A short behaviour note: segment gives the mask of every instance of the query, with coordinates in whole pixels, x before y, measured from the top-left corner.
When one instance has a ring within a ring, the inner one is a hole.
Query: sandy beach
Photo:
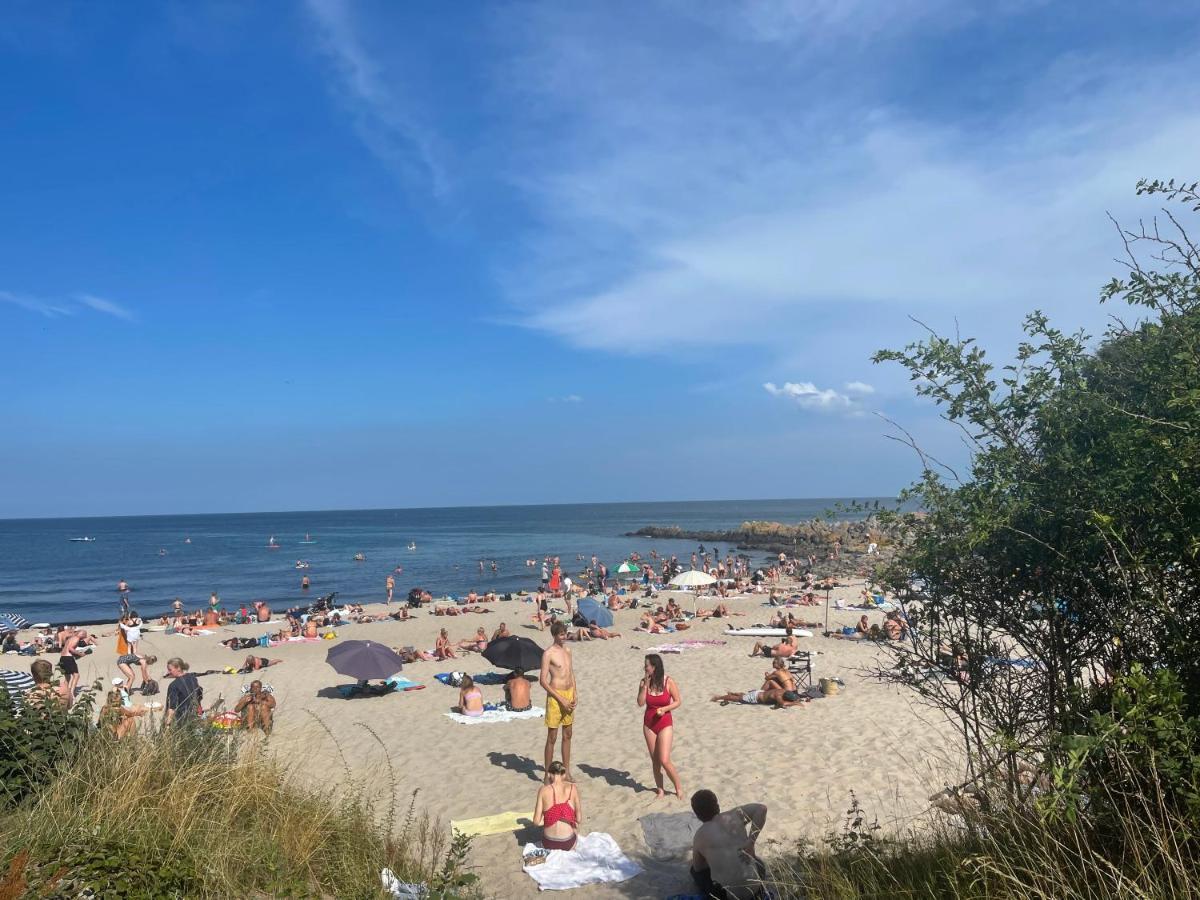
[[[880,651],[874,644],[815,637],[801,639],[801,649],[813,651],[814,679],[837,676],[845,682],[840,693],[792,710],[709,702],[712,694],[758,688],[770,661],[748,657],[756,638],[724,635],[725,629],[767,622],[772,612],[763,593],[727,601],[736,618],[696,621],[690,629],[672,636],[633,632],[639,616],[633,611],[616,612],[618,640],[571,643],[580,690],[571,760],[586,814],[581,832],[605,831],[646,871],[628,882],[579,888],[572,893],[587,897],[661,897],[690,890],[685,853],[650,849],[640,819],[653,813],[687,813],[687,799],[656,798],[636,700],[644,653],[679,640],[726,640],[724,644],[664,655],[667,673],[679,684],[684,704],[675,714],[675,759],[687,798],[695,788],[712,788],[726,807],[755,800],[770,807],[764,850],[802,838],[815,841],[841,827],[851,790],[885,829],[906,829],[928,810],[927,797],[943,785],[941,771],[953,752],[937,719],[898,688],[876,682],[866,674]],[[473,674],[495,670],[475,652],[449,662],[420,662],[406,666],[403,675],[425,689],[370,698],[343,699],[333,687],[351,682],[324,663],[333,641],[283,644],[256,652],[285,662],[260,674],[277,696],[276,728],[267,745],[306,777],[320,779],[341,772],[343,755],[355,776],[386,783],[384,744],[399,781],[397,796],[406,809],[411,791],[418,791],[418,805],[449,829],[449,822],[514,811],[531,813],[540,780],[545,727],[540,719],[463,726],[445,715],[457,703],[458,691],[435,680],[435,673],[457,670]],[[339,626],[336,640],[361,639],[431,649],[439,628],[447,627],[453,641],[471,636],[480,624],[490,633],[502,622],[546,647],[551,637],[530,624],[534,605],[519,599],[486,604],[487,614],[438,617],[423,609],[409,622],[387,621]],[[166,689],[165,659],[182,656],[195,672],[240,665],[249,651],[231,651],[217,642],[232,636],[258,636],[264,627],[253,624],[222,628],[209,637],[145,633],[139,651],[160,658],[152,673]],[[488,894],[501,897],[533,896],[538,887],[521,869],[520,845],[538,836],[530,830],[477,837],[469,858]],[[114,635],[79,662],[84,684],[117,676]],[[254,676],[214,674],[202,677],[206,706],[222,695],[230,706]],[[833,600],[855,603],[863,582],[852,578],[833,591]],[[853,625],[861,611],[832,611],[830,626]],[[824,617],[824,607],[796,607],[797,618],[816,620]],[[9,656],[2,665],[27,671],[30,658]],[[502,688],[484,685],[484,701],[502,701]],[[534,686],[534,705],[544,704],[544,692]],[[691,596],[676,594],[690,610]]]

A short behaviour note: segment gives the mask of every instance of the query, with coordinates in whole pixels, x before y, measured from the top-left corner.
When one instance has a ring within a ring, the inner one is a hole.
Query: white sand
[[[684,704],[675,714],[675,758],[686,796],[701,786],[715,791],[725,807],[756,800],[770,807],[763,851],[770,853],[772,839],[787,847],[799,837],[815,840],[841,827],[851,790],[886,829],[905,828],[928,810],[927,797],[944,785],[940,774],[954,753],[934,713],[913,704],[908,693],[865,676],[880,652],[874,645],[824,638],[818,635],[800,643],[814,652],[815,677],[839,675],[847,685],[839,696],[815,700],[808,707],[783,710],[708,702],[712,694],[758,688],[770,662],[747,657],[756,639],[730,636],[726,645],[665,656],[666,668],[681,688]],[[402,675],[426,685],[425,690],[347,701],[328,689],[350,681],[324,664],[332,640],[234,652],[218,645],[221,638],[262,634],[262,626],[244,624],[202,638],[146,633],[138,650],[160,657],[153,676],[162,677],[167,657],[181,655],[195,671],[239,665],[249,652],[286,661],[260,675],[275,688],[278,705],[270,749],[314,775],[341,772],[343,755],[356,775],[386,782],[382,739],[398,777],[399,816],[415,788],[424,809],[445,822],[532,808],[540,779],[545,733],[541,719],[468,727],[443,716],[457,701],[457,690],[437,683],[434,673],[455,669],[474,673],[493,670],[477,653],[453,662],[424,662],[407,666]],[[638,617],[634,610],[616,614],[622,639],[572,644],[580,693],[571,760],[584,805],[584,831],[605,831],[647,871],[633,882],[576,890],[576,897],[659,897],[691,889],[684,857],[661,861],[650,856],[638,818],[649,813],[686,811],[686,800],[656,799],[635,696],[646,650],[677,640],[721,638],[724,627],[765,623],[772,613],[763,595],[729,602],[740,617],[699,623],[675,636],[632,632]],[[413,621],[342,626],[338,640],[363,638],[431,649],[439,627],[447,627],[453,640],[470,637],[480,624],[490,633],[504,620],[513,631],[549,645],[549,634],[528,628],[533,605],[518,600],[485,605],[490,614],[440,618],[421,611]],[[470,858],[490,895],[505,897],[535,896],[537,886],[520,870],[520,833],[477,838]],[[105,638],[100,649],[80,661],[83,683],[116,676],[114,638]],[[223,693],[230,706],[253,676],[212,675],[202,678],[207,706]],[[834,591],[834,597],[854,603],[862,583],[854,581]],[[860,611],[832,612],[832,626],[854,624]],[[795,607],[799,619],[822,620],[824,607]],[[28,669],[28,657],[8,657],[0,666]],[[483,686],[485,701],[501,701],[502,688]],[[544,692],[534,687],[534,704],[544,702]]]

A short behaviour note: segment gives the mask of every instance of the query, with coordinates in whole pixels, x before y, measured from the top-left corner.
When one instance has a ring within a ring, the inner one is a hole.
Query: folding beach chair
[[[809,689],[813,684],[812,651],[798,651],[786,659],[788,671],[796,678],[797,686],[803,689]]]

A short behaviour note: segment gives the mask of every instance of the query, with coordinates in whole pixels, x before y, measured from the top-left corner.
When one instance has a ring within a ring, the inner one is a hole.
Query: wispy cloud
[[[131,322],[137,321],[137,318],[133,312],[125,307],[113,301],[90,294],[79,294],[76,299],[85,306],[93,310]]]
[[[7,303],[49,318],[55,318],[74,315],[82,310],[90,310],[132,322],[138,321],[136,315],[126,307],[113,301],[90,294],[83,293],[75,295],[72,301],[53,301],[22,294],[0,291],[0,302]]]
[[[0,302],[4,302],[41,315],[50,318],[72,315],[76,310],[61,304],[46,301],[26,295],[12,293],[0,290]]]
[[[436,197],[444,197],[450,191],[450,179],[441,158],[445,151],[434,129],[419,114],[416,103],[404,93],[402,74],[385,69],[382,59],[369,51],[355,18],[356,6],[343,0],[308,0],[307,7],[318,30],[322,50],[333,66],[337,77],[336,91],[352,117],[359,137],[375,156],[407,182],[421,184]],[[393,54],[385,58],[394,64],[397,57]]]
[[[575,394],[570,394],[560,397],[551,397],[547,400],[552,403],[560,403],[577,404],[582,402],[583,400],[582,396]]]
[[[852,381],[847,383],[843,386],[848,393],[862,395],[869,395],[875,393],[875,388],[870,384],[860,381]]]
[[[1172,175],[1194,168],[1194,147],[1200,144],[1200,89],[1183,74],[1195,68],[1197,56],[1122,47],[1029,50],[1000,44],[953,86],[933,67],[937,40],[988,45],[996,33],[1024,31],[1019,16],[1037,14],[1037,2],[959,5],[930,0],[879,23],[878,4],[781,2],[732,7],[646,4],[618,22],[576,5],[554,4],[505,18],[514,58],[505,75],[519,150],[508,160],[515,183],[537,216],[537,226],[512,245],[518,260],[503,275],[521,323],[575,345],[621,352],[692,355],[697,349],[751,347],[777,362],[784,356],[863,360],[873,349],[912,331],[907,315],[929,316],[941,327],[958,314],[973,334],[995,330],[1034,306],[1088,325],[1104,319],[1093,298],[1113,269],[1114,237],[1104,211],[1133,218],[1132,186],[1142,175]],[[1177,85],[1190,102],[1162,95],[1161,84]],[[834,40],[873,20],[854,42]]]

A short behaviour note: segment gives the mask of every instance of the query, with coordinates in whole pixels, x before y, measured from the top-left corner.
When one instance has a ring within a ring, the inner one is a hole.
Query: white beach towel
[[[468,716],[457,713],[447,712],[446,716],[459,723],[469,725],[488,724],[523,719],[543,718],[545,709],[538,707],[532,709],[520,712],[515,712],[508,710],[496,710],[486,711],[478,716]]]
[[[590,884],[625,881],[643,872],[642,867],[624,855],[613,838],[606,833],[594,832],[580,837],[572,851],[551,850],[544,863],[523,869],[538,883],[541,890],[566,890]],[[539,849],[536,844],[527,844],[523,853],[527,855]]]

